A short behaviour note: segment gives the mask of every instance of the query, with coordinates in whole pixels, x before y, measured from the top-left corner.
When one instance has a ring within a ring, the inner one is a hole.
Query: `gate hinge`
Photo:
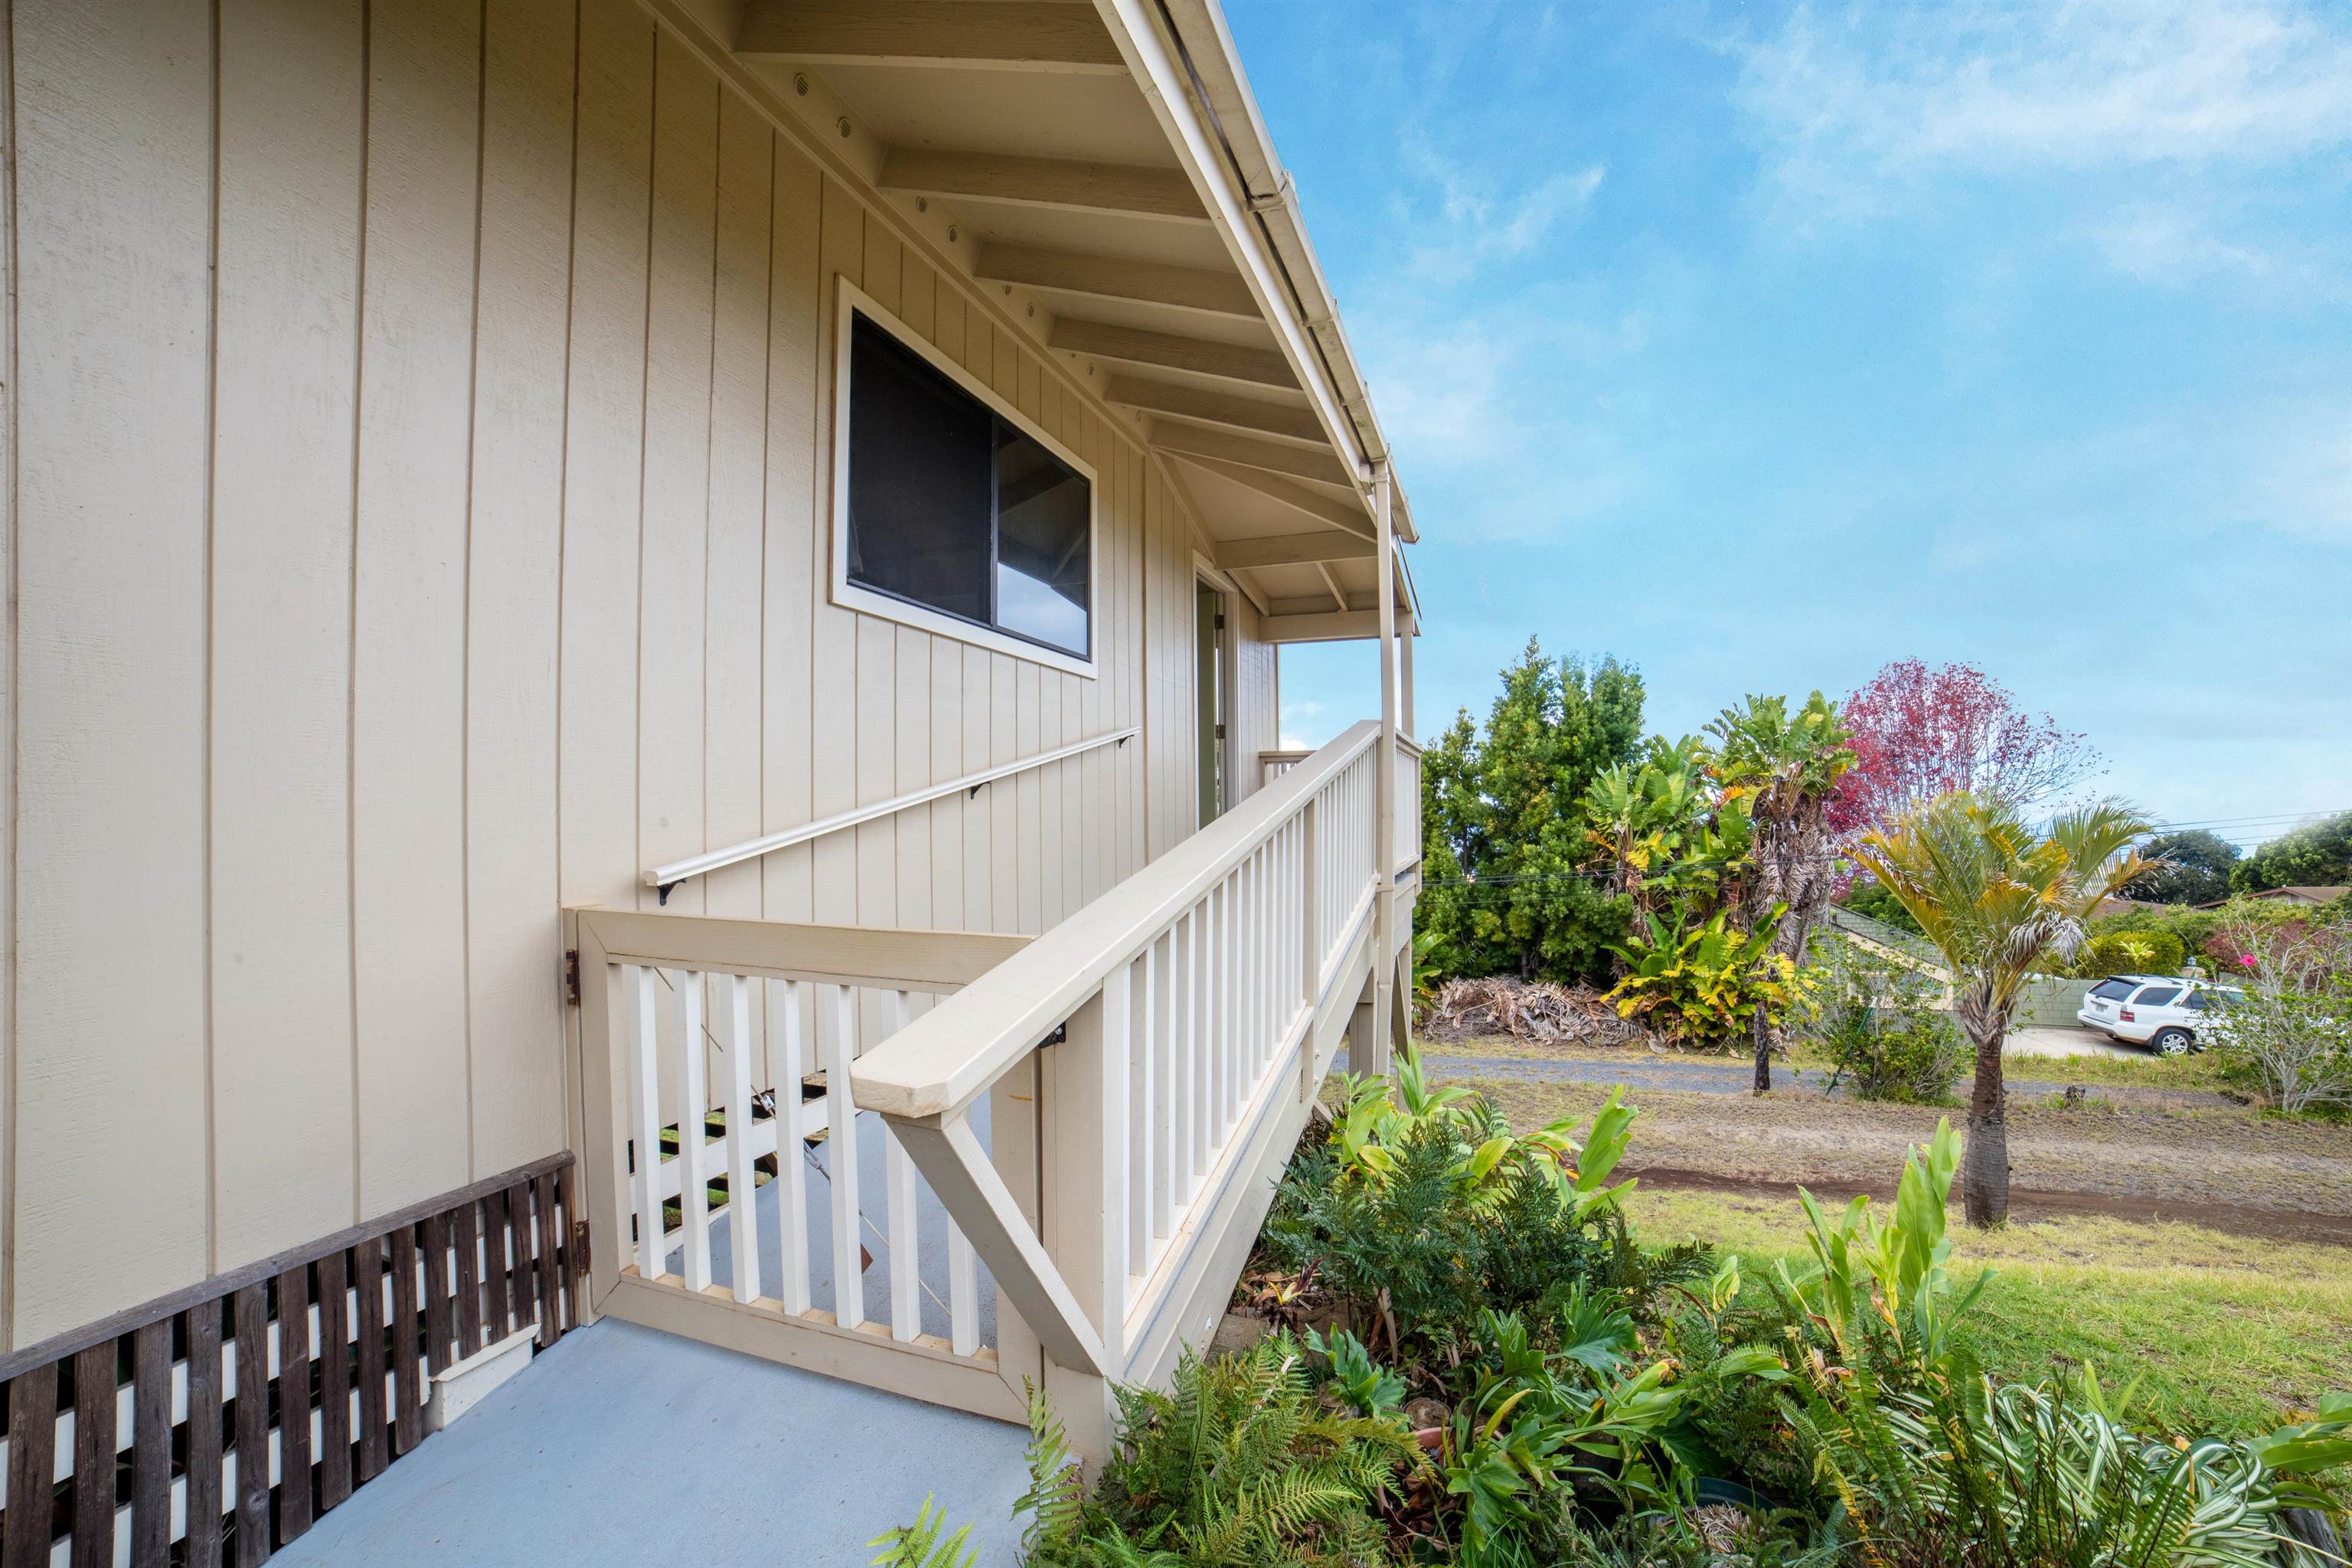
[[[1214,725],[1214,739],[1221,741],[1226,739],[1226,724],[1220,722]]]
[[[1216,615],[1214,622],[1214,630],[1221,631],[1226,627],[1226,618],[1221,610]]]
[[[564,981],[567,1002],[577,1005],[582,1001],[580,961],[578,949],[567,949],[564,954]]]

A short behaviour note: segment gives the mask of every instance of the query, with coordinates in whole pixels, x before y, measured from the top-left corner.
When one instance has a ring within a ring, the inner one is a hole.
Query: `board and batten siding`
[[[4,1340],[18,1346],[558,1150],[567,1135],[559,910],[565,903],[651,906],[641,869],[1134,723],[1143,737],[687,883],[673,907],[737,916],[1036,932],[1193,830],[1192,521],[1127,426],[961,279],[937,272],[892,216],[831,173],[632,0],[10,0],[7,32],[5,486],[7,856],[0,899],[14,956],[0,1078]],[[833,278],[847,278],[1079,453],[1100,475],[1099,678],[1091,679],[832,605],[828,580]],[[1242,623],[1243,752],[1273,742],[1272,660]]]

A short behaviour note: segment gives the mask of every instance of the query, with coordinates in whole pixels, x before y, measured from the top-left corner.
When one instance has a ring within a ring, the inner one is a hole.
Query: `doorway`
[[[1196,689],[1199,822],[1202,827],[1221,815],[1232,798],[1225,763],[1226,716],[1224,711],[1223,595],[1210,584],[1196,579]]]

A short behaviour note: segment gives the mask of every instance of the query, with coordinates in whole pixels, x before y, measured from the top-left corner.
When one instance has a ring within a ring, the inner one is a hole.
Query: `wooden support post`
[[[1377,765],[1374,770],[1376,794],[1375,963],[1376,988],[1370,1071],[1384,1074],[1390,1070],[1392,1044],[1390,997],[1392,973],[1397,793],[1395,788],[1399,701],[1394,641],[1397,632],[1393,519],[1393,480],[1387,458],[1381,459],[1374,468],[1378,637],[1381,664],[1381,718]]]
[[[1127,1089],[1129,993],[1129,966],[1116,966],[1100,991],[1067,1020],[1065,1042],[1043,1050],[1042,1242],[1052,1262],[1101,1341],[1104,1368],[1121,1367],[1128,1277],[1128,1185]],[[1070,1368],[1053,1355],[1047,1349],[1045,1389],[1073,1447],[1095,1478],[1109,1454],[1114,1406],[1108,1380],[1094,1371]]]

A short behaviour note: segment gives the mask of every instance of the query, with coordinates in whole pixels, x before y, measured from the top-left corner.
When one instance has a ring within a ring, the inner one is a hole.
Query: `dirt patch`
[[[2249,1210],[2327,1220],[2352,1219],[2352,1133],[2338,1126],[2283,1119],[2237,1108],[2171,1108],[2092,1100],[2073,1110],[2011,1100],[2009,1135],[2013,1190],[2050,1203],[2063,1197],[2096,1204],[2105,1212],[2179,1215],[2186,1209]],[[1672,1089],[1644,1089],[1634,1097],[1643,1113],[1624,1166],[1626,1173],[1678,1173],[1747,1186],[1779,1189],[1802,1184],[1819,1192],[1888,1191],[1908,1149],[1930,1137],[1939,1117],[1961,1112],[1779,1092],[1760,1099]],[[1608,1091],[1601,1085],[1449,1074],[1449,1079],[1475,1082],[1520,1127],[1591,1111]],[[2321,1224],[2292,1234],[2344,1235],[2337,1226]]]
[[[2165,1222],[2202,1226],[2229,1234],[2352,1247],[2352,1216],[2221,1204],[2169,1202],[2074,1192],[2047,1192],[2012,1187],[2011,1196],[2011,1216],[2023,1221],[2084,1214],[2139,1222]],[[1671,1190],[1721,1192],[1764,1198],[1794,1199],[1801,1185],[1832,1208],[1864,1192],[1890,1202],[1895,1194],[1892,1182],[1857,1187],[1840,1184],[1753,1181],[1650,1164],[1634,1172],[1646,1185]]]

